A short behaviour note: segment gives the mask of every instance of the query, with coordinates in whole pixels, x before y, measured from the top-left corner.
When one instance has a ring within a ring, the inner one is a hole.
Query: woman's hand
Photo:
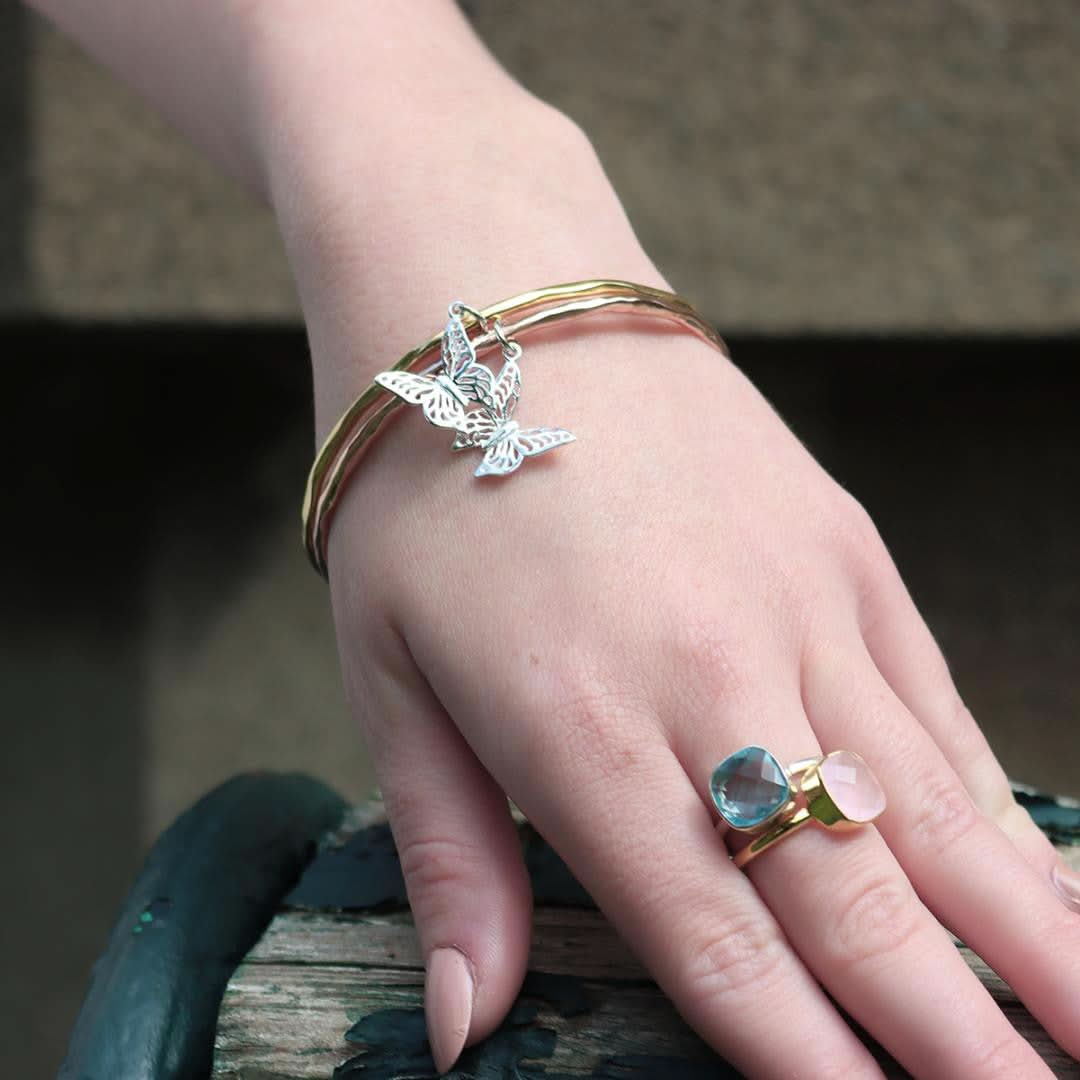
[[[1050,890],[1053,849],[1012,798],[1005,776],[952,684],[947,668],[866,514],[819,467],[737,369],[695,339],[598,319],[557,341],[526,345],[521,412],[526,421],[567,425],[579,442],[499,482],[473,479],[473,461],[446,453],[446,436],[408,412],[386,432],[356,476],[331,533],[333,598],[348,693],[372,748],[429,966],[432,1041],[441,1067],[501,1021],[521,981],[529,942],[530,891],[504,797],[508,793],[564,858],[696,1030],[748,1075],[880,1075],[876,1065],[827,998],[825,990],[917,1076],[984,1077],[1050,1075],[966,965],[934,915],[999,971],[1067,1051],[1080,1053],[1080,921]],[[842,747],[860,752],[884,783],[889,807],[875,825],[842,837],[811,826],[739,870],[729,863],[708,794],[709,771],[726,755],[749,742],[767,745],[783,762]]]

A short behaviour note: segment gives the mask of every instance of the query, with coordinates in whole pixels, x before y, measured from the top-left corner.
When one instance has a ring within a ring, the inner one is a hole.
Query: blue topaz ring
[[[726,757],[711,773],[710,793],[723,821],[735,831],[751,835],[751,841],[734,853],[733,861],[739,868],[776,842],[812,820],[828,828],[842,830],[856,828],[874,821],[886,808],[885,792],[871,768],[859,755],[846,749],[792,762],[786,769],[766,748],[751,744]]]

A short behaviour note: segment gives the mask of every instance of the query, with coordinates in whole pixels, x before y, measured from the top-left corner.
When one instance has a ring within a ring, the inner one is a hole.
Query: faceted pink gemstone
[[[828,754],[818,769],[825,789],[840,811],[851,821],[865,823],[875,818],[885,809],[886,803],[885,793],[871,769],[861,757],[851,751],[839,750]]]

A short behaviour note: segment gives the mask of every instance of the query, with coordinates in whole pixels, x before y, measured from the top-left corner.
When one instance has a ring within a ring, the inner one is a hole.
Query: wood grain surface
[[[423,1023],[423,963],[410,915],[404,907],[384,832],[345,829],[315,864],[311,883],[294,892],[292,905],[278,915],[234,975],[226,991],[219,1019],[214,1074],[218,1080],[280,1080],[363,1077],[367,1080],[415,1080],[436,1075],[427,1052]],[[510,1019],[488,1040],[466,1051],[452,1075],[463,1078],[662,1078],[739,1076],[687,1027],[598,910],[545,903],[536,908],[528,977]],[[1080,1077],[1080,1064],[1063,1053],[994,971],[954,936],[958,949],[1018,1030],[1031,1042],[1057,1077]],[[356,896],[366,910],[304,910],[294,899],[328,888],[341,903],[343,854],[353,858],[366,879]],[[540,895],[557,900],[559,868],[545,859],[543,840],[523,833],[527,861]],[[891,1078],[908,1074],[855,1023],[851,1022]],[[1063,842],[1059,848],[1072,865],[1080,869],[1080,846]]]

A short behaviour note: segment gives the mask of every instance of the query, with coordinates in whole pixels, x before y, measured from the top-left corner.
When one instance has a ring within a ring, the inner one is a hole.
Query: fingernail
[[[1051,877],[1052,883],[1059,896],[1068,907],[1075,911],[1080,912],[1080,874],[1059,861],[1052,868]]]
[[[457,948],[443,947],[431,951],[427,967],[425,993],[425,1008],[430,1047],[437,1070],[441,1074],[449,1070],[456,1061],[464,1046],[469,1030],[473,1008],[474,984],[469,964],[465,956]]]

